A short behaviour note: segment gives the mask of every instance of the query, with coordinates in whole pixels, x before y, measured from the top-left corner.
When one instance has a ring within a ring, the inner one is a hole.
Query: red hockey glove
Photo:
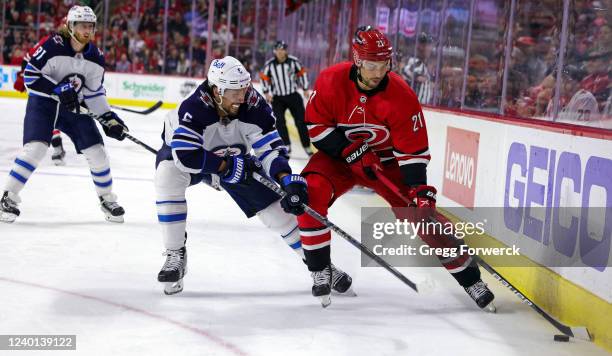
[[[420,186],[413,187],[408,190],[408,197],[413,203],[417,208],[435,208],[436,204],[436,195],[437,191],[435,187],[426,185],[418,185]]]
[[[16,91],[24,93],[26,89],[24,83],[23,72],[18,72],[13,86]]]
[[[376,166],[380,166],[380,159],[369,147],[368,143],[363,140],[358,140],[353,142],[343,150],[341,155],[345,160],[348,163],[353,167],[357,166],[363,170],[367,177],[371,179],[376,179],[376,176],[374,172]]]

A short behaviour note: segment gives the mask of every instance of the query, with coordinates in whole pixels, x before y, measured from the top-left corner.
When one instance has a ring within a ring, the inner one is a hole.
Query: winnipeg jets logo
[[[81,90],[85,79],[84,78],[81,74],[78,74],[74,73],[76,74],[71,74],[65,77],[64,78],[64,79],[59,82],[64,83],[70,83],[74,89],[77,93]]]
[[[220,157],[231,156],[239,155],[242,154],[246,153],[246,148],[244,145],[238,144],[233,144],[235,145],[226,146],[222,146],[216,147],[211,150],[214,154]]]

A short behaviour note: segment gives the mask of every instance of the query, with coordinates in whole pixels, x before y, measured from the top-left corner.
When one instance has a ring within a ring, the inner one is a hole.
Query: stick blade
[[[147,114],[151,113],[159,108],[163,105],[163,100],[162,102],[161,100],[157,102],[151,107],[145,111],[143,111]]]

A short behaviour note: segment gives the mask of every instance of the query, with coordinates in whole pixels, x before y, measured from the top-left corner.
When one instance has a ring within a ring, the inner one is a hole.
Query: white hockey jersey
[[[103,53],[92,43],[87,44],[82,53],[75,52],[67,39],[58,34],[47,39],[35,52],[31,57],[24,71],[24,82],[29,94],[47,97],[57,100],[53,95],[54,88],[64,82],[72,82],[79,96],[81,102],[85,102],[90,110],[96,115],[100,115],[110,111],[103,86],[104,80],[105,65]]]

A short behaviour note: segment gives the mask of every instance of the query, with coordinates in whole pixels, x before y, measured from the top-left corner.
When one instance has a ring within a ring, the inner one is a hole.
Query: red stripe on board
[[[461,117],[502,123],[510,125],[532,128],[544,131],[554,132],[569,135],[586,137],[607,140],[612,140],[612,130],[562,123],[548,121],[507,116],[502,116],[498,114],[479,112],[477,111],[435,107],[427,105],[421,105],[426,109],[432,111],[456,115]]]

